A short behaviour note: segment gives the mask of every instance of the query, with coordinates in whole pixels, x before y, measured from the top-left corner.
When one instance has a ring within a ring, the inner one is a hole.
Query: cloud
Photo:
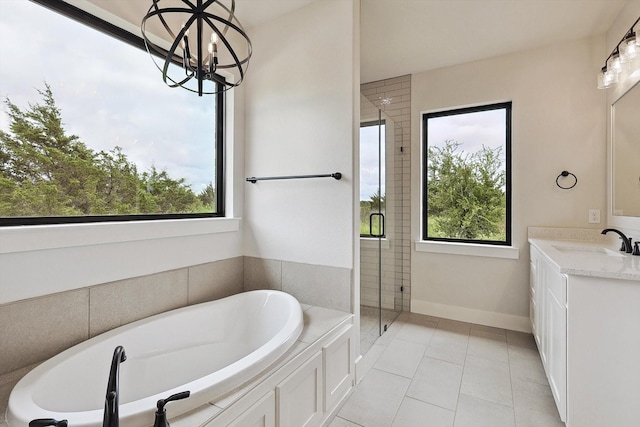
[[[144,171],[153,165],[168,172],[174,178],[185,178],[196,193],[215,179],[214,124],[214,98],[210,96],[199,97],[195,94],[179,88],[171,89],[163,83],[160,72],[154,65],[148,53],[124,43],[36,4],[22,0],[2,0],[0,20],[0,97],[10,97],[12,102],[22,108],[41,100],[35,89],[43,90],[45,80],[51,87],[67,133],[78,135],[83,142],[95,150],[109,150],[117,145],[123,148],[124,153]],[[0,129],[7,130],[9,125],[6,114],[0,114]]]
[[[503,147],[505,142],[506,135],[505,124],[505,110],[500,109],[496,110],[490,110],[471,113],[428,118],[428,145],[433,146],[444,146],[445,141],[449,140],[453,140],[462,144],[460,148],[468,153],[473,153],[479,150],[484,146],[491,148]],[[504,159],[505,153],[502,149],[502,156]]]
[[[378,175],[379,165],[378,130],[378,126],[366,126],[360,128],[360,200],[370,200],[372,195],[377,193],[379,180]],[[382,149],[381,166],[382,173],[381,194],[385,194],[385,153]],[[382,146],[384,147],[385,142],[384,138],[385,132],[383,127],[381,132],[382,138]]]

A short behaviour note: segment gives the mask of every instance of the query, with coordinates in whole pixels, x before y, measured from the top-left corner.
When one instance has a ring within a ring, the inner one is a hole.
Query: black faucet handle
[[[620,237],[621,242],[621,246],[620,251],[626,251],[626,247],[625,240],[623,237]]]
[[[184,399],[189,397],[190,395],[190,391],[185,391],[183,392],[177,393],[172,395],[165,399],[161,399],[157,401],[157,408],[159,412],[163,411],[166,404],[172,401]]]
[[[157,401],[157,410],[155,414],[155,419],[153,427],[170,427],[169,423],[167,419],[166,411],[164,407],[167,403],[172,401],[184,399],[190,397],[190,391],[185,391],[178,393],[174,394],[165,399],[161,399]]]
[[[68,420],[61,420],[59,421],[55,419],[51,418],[44,418],[42,419],[35,419],[29,422],[29,427],[42,427],[51,426],[64,427],[68,427]]]
[[[636,241],[634,244],[634,248],[632,254],[632,255],[639,256],[640,256],[640,241]]]

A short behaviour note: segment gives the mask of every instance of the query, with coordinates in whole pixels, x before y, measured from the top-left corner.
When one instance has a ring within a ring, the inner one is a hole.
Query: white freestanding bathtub
[[[293,296],[279,291],[262,290],[243,293],[219,300],[178,309],[128,324],[95,337],[73,347],[42,363],[25,376],[15,387],[10,396],[7,412],[9,427],[27,427],[30,420],[38,418],[68,419],[70,427],[101,427],[107,383],[114,349],[120,345],[124,347],[127,359],[120,364],[119,407],[120,427],[152,426],[157,400],[188,389],[192,395],[188,398],[167,404],[167,413],[171,417],[184,413],[226,394],[250,380],[275,362],[295,343],[303,327],[303,317],[300,305]]]

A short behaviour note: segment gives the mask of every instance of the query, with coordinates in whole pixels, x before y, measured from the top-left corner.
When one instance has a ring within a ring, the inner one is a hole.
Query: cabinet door
[[[228,427],[276,427],[275,416],[275,393],[271,391],[253,405],[245,412],[228,425]]]
[[[276,387],[278,406],[279,427],[308,427],[319,426],[323,416],[322,373],[322,352],[318,351],[313,357],[295,371]]]
[[[544,260],[540,259],[537,263],[535,283],[536,285],[536,291],[535,295],[536,301],[536,318],[537,322],[536,329],[536,341],[543,365],[546,371],[546,367],[548,340],[548,320],[546,300],[547,288],[546,284],[551,271]]]
[[[352,325],[348,325],[339,336],[323,348],[324,393],[325,412],[331,411],[334,407],[351,387],[354,377],[353,366],[354,368]]]
[[[530,322],[533,336],[538,343],[539,338],[537,333],[538,317],[538,310],[536,296],[536,289],[537,267],[535,262],[532,258],[530,265],[530,311],[529,309],[530,317]]]
[[[549,380],[549,384],[560,415],[561,420],[566,421],[566,398],[567,362],[567,320],[566,297],[564,297],[564,291],[566,288],[566,279],[564,275],[556,274],[550,278],[551,282],[547,293],[548,325],[549,338],[548,342],[547,365],[547,375]],[[561,292],[556,292],[557,288]]]

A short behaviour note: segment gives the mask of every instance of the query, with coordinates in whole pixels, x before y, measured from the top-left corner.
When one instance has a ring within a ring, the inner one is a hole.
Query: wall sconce
[[[640,69],[640,25],[638,25],[640,18],[638,18],[607,58],[605,64],[602,68],[597,77],[597,85],[598,89],[606,89],[618,83],[620,73],[636,68]]]
[[[199,95],[219,93],[240,85],[244,79],[252,52],[251,42],[235,14],[235,0],[181,0],[182,4],[175,2],[171,3],[164,1],[161,7],[160,0],[152,0],[152,4],[141,23],[141,30],[147,50],[156,66],[162,73],[163,80],[169,87],[182,87]],[[227,71],[233,75],[233,81],[229,81],[217,73],[221,70]],[[156,61],[157,56],[162,58],[163,62]],[[178,65],[172,69],[168,67],[172,64]]]

